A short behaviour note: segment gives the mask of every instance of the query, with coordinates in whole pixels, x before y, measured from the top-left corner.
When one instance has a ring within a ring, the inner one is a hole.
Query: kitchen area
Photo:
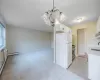
[[[98,32],[92,34],[90,33],[88,33],[92,35],[90,37],[88,34],[88,37],[92,38],[88,40],[89,43],[85,46],[87,46],[86,49],[87,49],[86,54],[85,56],[81,57],[76,56],[75,54],[77,45],[74,46],[74,44],[72,47],[68,47],[68,50],[67,49],[66,47],[66,50],[64,46],[67,45],[67,44],[64,45],[64,40],[67,41],[72,41],[72,38],[71,37],[67,38],[62,37],[67,34],[65,34],[64,35],[63,30],[64,28],[62,27],[66,27],[64,25],[60,27],[60,29],[57,28],[56,41],[57,49],[56,54],[57,52],[56,56],[56,60],[58,65],[62,66],[63,68],[67,69],[76,74],[79,76],[80,76],[86,79],[86,80],[90,79],[88,80],[100,80],[100,17],[99,19],[96,23],[96,26],[93,25],[93,27],[96,27],[96,31]],[[71,29],[69,29],[69,30],[72,37],[73,30]],[[67,52],[67,51],[73,51],[71,52]],[[71,40],[66,40],[66,39],[70,39]],[[66,55],[67,56],[69,57],[67,59]],[[92,26],[86,25],[90,27]],[[92,30],[88,31],[89,32],[91,31],[92,32]],[[65,43],[67,43],[66,41]],[[73,50],[74,48],[75,50]],[[64,56],[65,54],[66,56]],[[61,46],[58,46],[59,45]]]
[[[100,16],[99,19],[97,23],[97,31],[95,37],[92,42],[92,43],[88,48],[88,78],[91,80],[100,80]]]

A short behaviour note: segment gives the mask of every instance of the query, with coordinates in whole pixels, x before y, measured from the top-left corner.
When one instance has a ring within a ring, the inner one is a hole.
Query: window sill
[[[5,48],[5,46],[1,46],[3,47],[0,47],[0,51]]]

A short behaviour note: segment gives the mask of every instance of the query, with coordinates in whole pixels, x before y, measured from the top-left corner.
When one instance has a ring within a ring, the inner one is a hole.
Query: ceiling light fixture
[[[56,26],[54,25],[62,23],[66,18],[64,14],[61,12],[60,11],[60,10],[55,7],[55,1],[53,0],[53,9],[49,10],[46,12],[45,13],[43,16],[44,22],[48,25],[53,27],[54,31],[54,63],[56,63]]]
[[[61,12],[60,11],[60,10],[56,8],[54,4],[55,4],[54,1],[54,0],[53,1],[53,9],[49,10],[46,12],[45,13],[43,16],[43,18],[46,24],[50,26],[53,26],[53,28],[57,20],[59,23],[62,23],[65,19],[66,18],[64,14]]]
[[[79,22],[79,23],[83,21],[85,18],[86,17],[82,17],[75,19],[74,22]]]

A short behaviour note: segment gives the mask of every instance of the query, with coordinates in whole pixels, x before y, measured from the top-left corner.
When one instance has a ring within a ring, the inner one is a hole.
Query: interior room
[[[100,8],[99,10],[100,5],[100,1],[98,0],[45,0],[0,0],[0,80],[67,80],[100,80]]]

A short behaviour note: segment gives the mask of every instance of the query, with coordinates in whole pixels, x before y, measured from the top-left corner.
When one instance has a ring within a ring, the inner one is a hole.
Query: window
[[[5,28],[0,22],[0,48],[5,46]]]

